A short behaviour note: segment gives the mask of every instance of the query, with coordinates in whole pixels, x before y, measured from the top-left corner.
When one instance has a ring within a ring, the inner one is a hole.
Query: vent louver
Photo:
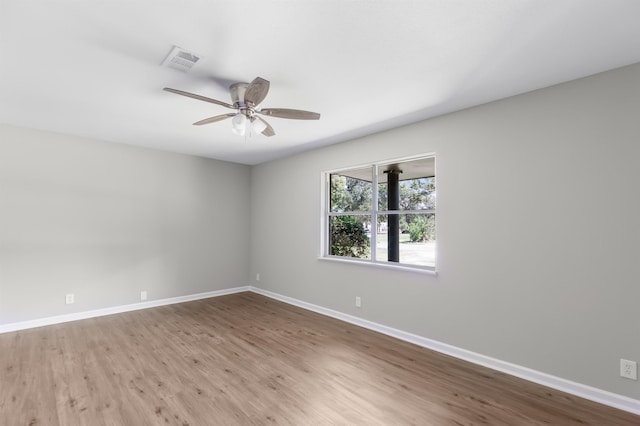
[[[188,72],[196,63],[200,58],[197,56],[177,46],[174,46],[164,60],[162,64],[164,66],[184,72]]]

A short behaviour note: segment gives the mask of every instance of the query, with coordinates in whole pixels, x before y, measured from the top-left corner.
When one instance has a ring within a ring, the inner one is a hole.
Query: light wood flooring
[[[251,293],[238,294],[10,333],[0,334],[0,425],[273,425],[477,425],[640,425],[640,417],[461,361],[361,328]]]

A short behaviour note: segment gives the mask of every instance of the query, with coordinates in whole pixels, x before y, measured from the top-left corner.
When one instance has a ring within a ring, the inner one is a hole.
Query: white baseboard
[[[73,321],[138,310],[173,304],[226,295],[241,292],[251,291],[249,286],[231,288],[201,293],[170,298],[148,301],[137,303],[88,311],[67,314],[44,318],[0,325],[0,333],[10,332],[50,325]]]
[[[480,354],[400,330],[389,327],[340,312],[285,296],[255,287],[250,287],[250,291],[280,301],[372,330],[448,355],[542,385],[599,403],[629,412],[640,415],[640,400],[634,399],[541,372]]]

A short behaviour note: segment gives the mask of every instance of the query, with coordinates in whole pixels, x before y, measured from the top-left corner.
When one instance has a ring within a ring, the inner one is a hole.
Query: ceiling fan
[[[243,136],[249,124],[252,130],[269,137],[275,135],[275,131],[260,115],[282,118],[304,120],[317,120],[321,117],[319,113],[295,109],[275,108],[258,108],[268,94],[270,82],[257,76],[251,83],[234,83],[229,88],[232,100],[232,104],[195,94],[166,87],[162,90],[223,106],[237,111],[237,112],[218,115],[195,122],[194,125],[202,125],[216,122],[232,118],[232,131],[237,134]]]

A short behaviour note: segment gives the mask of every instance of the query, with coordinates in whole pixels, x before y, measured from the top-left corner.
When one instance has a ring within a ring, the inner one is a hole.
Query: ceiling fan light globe
[[[267,126],[263,121],[259,119],[255,119],[252,123],[252,128],[255,133],[258,134],[263,132]]]
[[[247,119],[245,115],[241,113],[237,113],[232,119],[232,129],[233,133],[238,134],[236,135],[244,136],[246,129],[246,123]]]

